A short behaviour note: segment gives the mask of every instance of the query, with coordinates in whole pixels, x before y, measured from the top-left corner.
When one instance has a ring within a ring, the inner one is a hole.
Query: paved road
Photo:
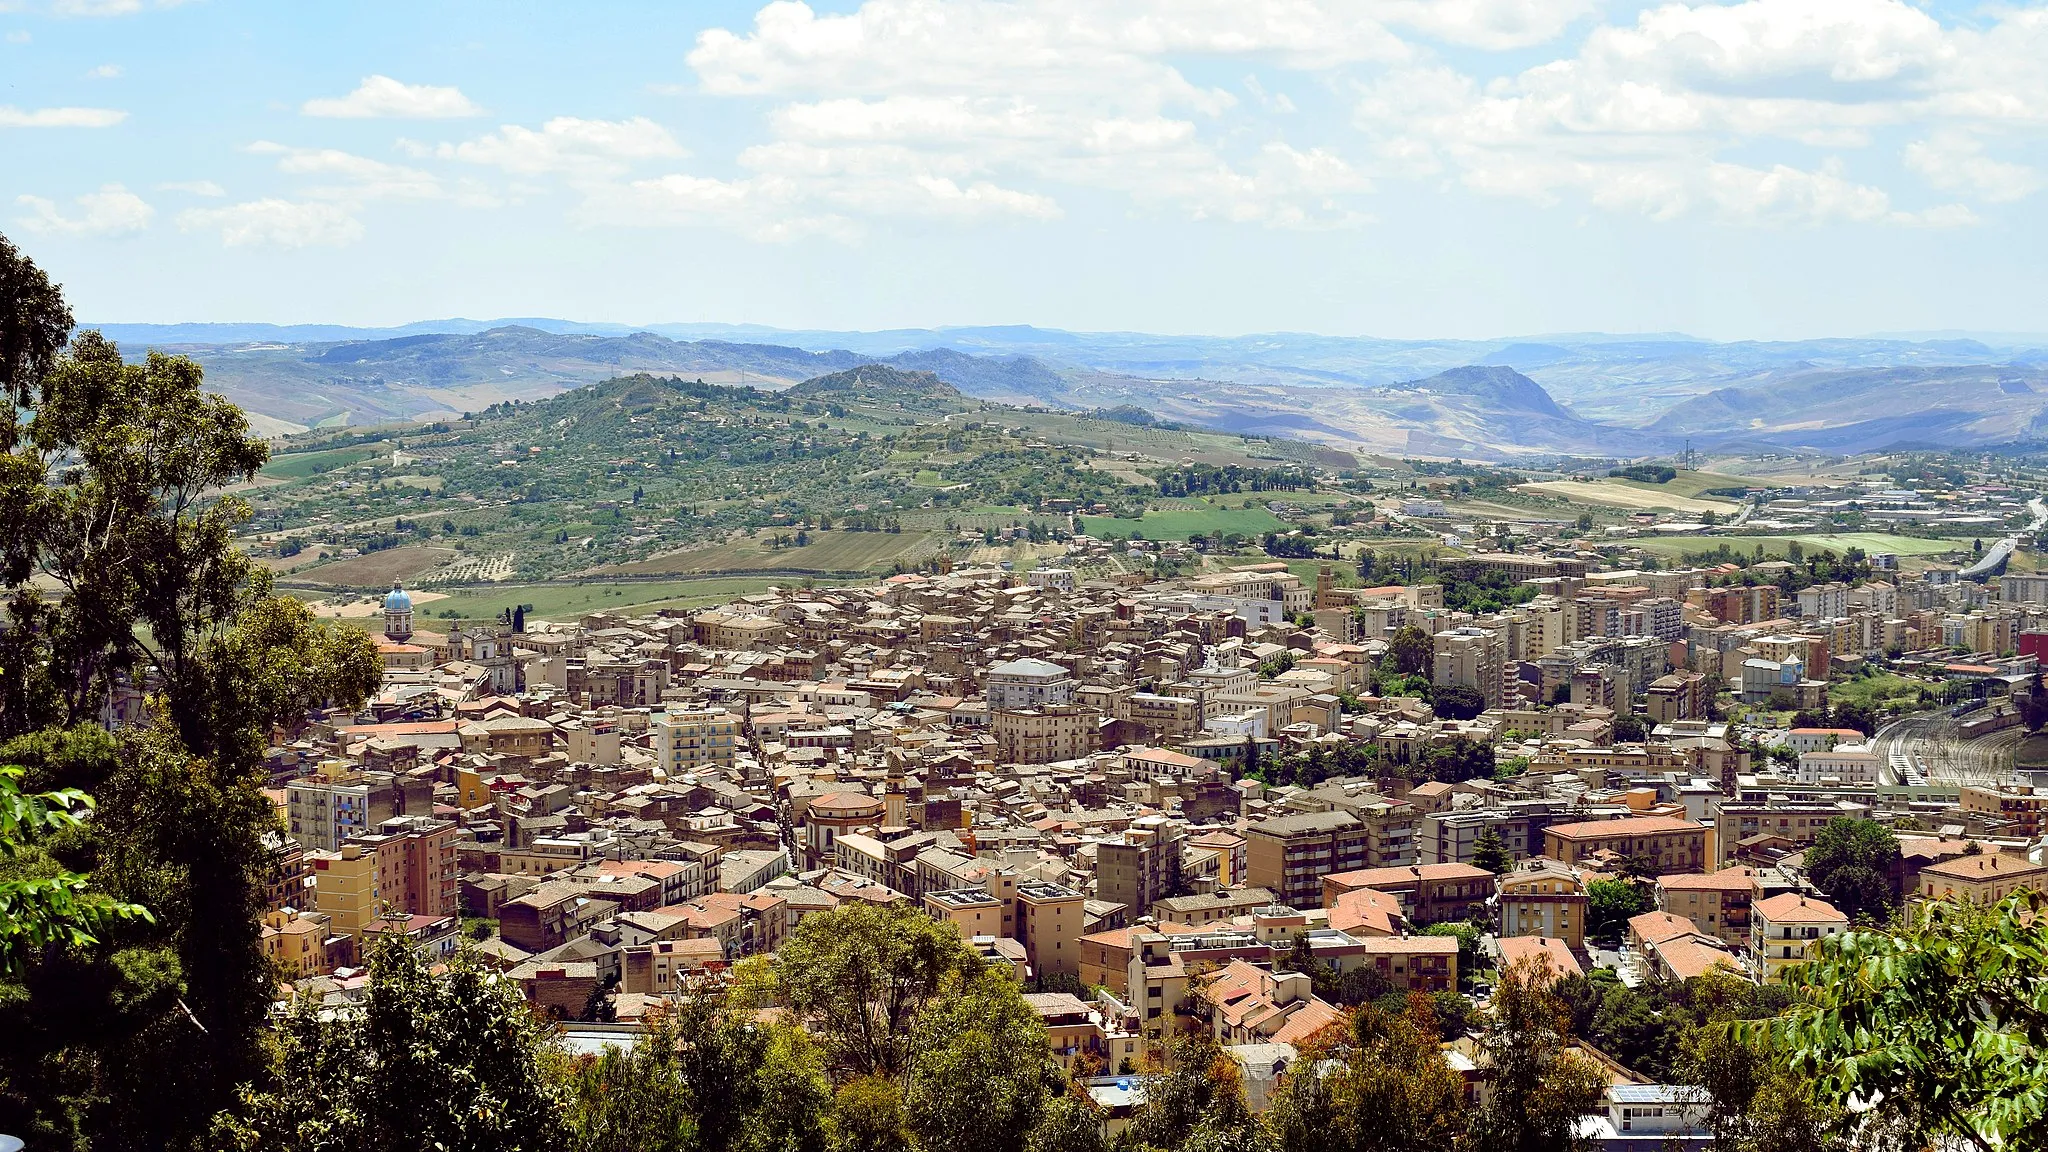
[[[1882,763],[1888,764],[1895,748],[1912,756],[1932,783],[1989,784],[2004,781],[2010,774],[2013,749],[2026,735],[2024,727],[2009,728],[1975,739],[1964,739],[1958,732],[1955,720],[1944,711],[1908,716],[1881,729],[1871,742]]]

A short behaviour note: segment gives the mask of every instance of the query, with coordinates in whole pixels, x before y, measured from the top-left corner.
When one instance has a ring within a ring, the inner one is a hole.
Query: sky
[[[874,0],[816,2],[278,4],[203,0],[0,0],[0,229],[62,281],[83,321],[391,324],[445,317],[540,316],[629,323],[725,322],[839,330],[989,324],[1207,334],[1289,331],[1405,338],[1673,330],[1722,339],[1842,336],[1882,331],[2047,331],[2048,4],[1965,5],[1839,0],[1648,4],[1574,0]]]

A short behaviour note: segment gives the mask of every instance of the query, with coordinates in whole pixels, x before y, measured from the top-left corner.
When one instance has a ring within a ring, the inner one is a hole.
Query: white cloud
[[[1946,129],[1926,139],[1911,142],[1904,151],[1904,163],[1935,188],[1952,193],[1978,196],[1989,202],[2000,203],[2024,199],[2048,184],[2042,173],[2025,165],[1997,160],[1984,155],[1982,141],[1963,133]]]
[[[119,184],[107,184],[98,191],[80,196],[75,201],[77,213],[66,216],[54,201],[30,195],[19,196],[16,201],[29,210],[29,214],[17,219],[18,224],[29,231],[50,234],[105,236],[128,234],[145,229],[155,215],[154,208]]]
[[[768,139],[741,149],[739,187],[775,188],[790,210],[828,216],[1002,216],[1045,220],[1059,214],[1062,186],[1107,190],[1187,216],[1301,227],[1358,222],[1366,217],[1350,200],[1369,186],[1363,175],[1328,146],[1300,147],[1253,119],[1293,109],[1292,101],[1248,80],[1255,114],[1233,92],[1191,81],[1175,62],[1182,57],[1236,58],[1286,70],[1317,72],[1407,62],[1417,53],[1387,26],[1425,18],[1416,4],[1293,0],[1249,6],[1229,0],[1142,0],[1110,5],[1087,0],[870,0],[844,15],[821,15],[802,3],[779,0],[760,9],[750,31],[707,30],[688,57],[704,92],[771,99]],[[1521,39],[1557,21],[1529,18],[1520,0],[1471,0],[1443,26],[1447,40]]]
[[[409,146],[413,154],[494,167],[519,175],[557,173],[577,177],[620,173],[639,161],[682,157],[687,154],[666,128],[644,117],[613,121],[558,117],[545,122],[538,130],[506,124],[495,132],[464,142],[431,147],[416,144]]]
[[[25,30],[11,30],[4,35],[5,42],[11,44],[27,44],[32,42],[33,38],[32,34]]]
[[[277,169],[289,175],[325,177],[335,183],[313,187],[311,194],[327,199],[439,199],[445,194],[439,180],[429,172],[388,163],[336,149],[299,148],[260,140],[248,146],[251,153],[278,156]]]
[[[361,239],[365,228],[344,206],[323,202],[296,202],[282,199],[268,198],[211,209],[188,209],[177,217],[180,228],[189,231],[218,230],[225,246],[271,246],[293,248],[312,246],[345,246]]]
[[[190,195],[212,198],[225,197],[226,190],[216,182],[208,180],[168,182],[156,184],[157,190],[182,193]]]
[[[8,105],[0,105],[0,128],[105,128],[121,123],[129,115],[123,110],[80,107],[58,107],[35,109],[23,109]]]
[[[124,73],[123,67],[118,64],[103,64],[88,71],[84,76],[88,79],[114,79],[122,77]]]
[[[364,78],[355,90],[343,97],[310,99],[300,108],[303,114],[316,117],[353,119],[374,118],[431,119],[460,118],[481,115],[483,111],[454,86],[409,85],[384,75],[373,75]]]
[[[1968,118],[2048,123],[2048,89],[2035,66],[2013,66],[2030,53],[2048,51],[2040,10],[2009,14],[1985,33],[1952,29],[1899,0],[1747,0],[1732,4],[1666,4],[1641,11],[1630,25],[1595,27],[1573,54],[1489,80],[1434,63],[1388,70],[1364,84],[1354,120],[1372,140],[1384,169],[1415,175],[1445,173],[1478,190],[1548,202],[1573,193],[1598,206],[1666,219],[1697,210],[1740,223],[1850,222],[1948,226],[1975,220],[1967,205],[1939,204],[1918,210],[1896,206],[1872,149],[1887,133]],[[1944,131],[1907,150],[1906,161],[1939,190],[1991,201],[2032,191],[2030,170],[1976,155]],[[1806,155],[1759,165],[1738,159],[1737,150]],[[1867,156],[1872,175],[1853,180],[1847,162]]]

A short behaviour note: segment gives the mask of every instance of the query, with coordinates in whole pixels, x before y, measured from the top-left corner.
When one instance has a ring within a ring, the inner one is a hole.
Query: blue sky
[[[857,328],[997,323],[1204,333],[1290,330],[1400,337],[1679,330],[1726,339],[1933,329],[2046,331],[2042,143],[2048,120],[2048,9],[1908,4],[1893,0],[1784,0],[1643,6],[1587,0],[885,0],[825,4],[261,4],[206,0],[0,0],[0,228],[64,280],[81,316],[95,320],[388,323],[457,315]]]

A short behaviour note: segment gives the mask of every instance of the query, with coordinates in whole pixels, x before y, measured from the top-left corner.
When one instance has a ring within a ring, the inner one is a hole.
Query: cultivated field
[[[323,562],[291,571],[291,576],[295,581],[344,587],[387,587],[395,580],[409,580],[442,567],[457,557],[456,549],[436,546],[406,546]]]
[[[301,479],[352,465],[383,454],[388,450],[375,446],[356,446],[275,456],[265,466],[259,475],[280,479]]]
[[[1562,480],[1524,483],[1521,490],[1562,497],[1575,503],[1637,511],[1662,510],[1692,513],[1712,512],[1718,515],[1731,515],[1739,509],[1734,501],[1714,498],[1682,495],[1672,490],[1672,485],[1643,484],[1610,477],[1589,482]]]

